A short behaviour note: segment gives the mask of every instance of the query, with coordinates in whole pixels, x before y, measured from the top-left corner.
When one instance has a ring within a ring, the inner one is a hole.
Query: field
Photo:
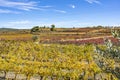
[[[49,42],[53,41],[54,42],[62,40],[74,40],[86,38],[100,37],[111,36],[111,29],[109,28],[56,28],[56,30],[55,31],[51,31],[47,28],[43,29],[45,28],[41,29],[40,28],[39,32],[36,32],[32,34],[30,34],[30,30],[11,30],[7,29],[9,30],[4,29],[6,30],[2,29],[0,31],[0,39],[5,40],[27,40],[27,41],[32,39],[31,37],[34,35],[38,35],[40,39],[40,41],[46,42],[44,41],[51,41]]]
[[[48,27],[45,29],[41,28],[38,32],[31,33],[29,29],[27,30],[5,30],[5,29],[0,31],[0,80],[119,80],[120,78],[120,59],[116,58],[114,59],[110,57],[111,58],[108,58],[109,54],[105,56],[102,56],[96,48],[99,48],[102,52],[106,52],[107,50],[106,44],[105,46],[104,43],[105,38],[109,38],[113,42],[115,46],[120,44],[118,44],[119,40],[113,37],[112,36],[111,32],[111,28],[56,28],[55,31],[49,31]],[[120,46],[116,48],[120,49]],[[35,40],[33,38],[37,37]]]

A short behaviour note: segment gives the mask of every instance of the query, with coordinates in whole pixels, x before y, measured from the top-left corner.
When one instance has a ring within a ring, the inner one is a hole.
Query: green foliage
[[[55,26],[56,25],[52,24],[50,30],[53,31],[55,30]]]
[[[120,30],[118,29],[113,28],[111,31],[112,35],[116,38],[120,39]]]
[[[39,26],[36,26],[31,29],[31,33],[35,32],[39,32]]]
[[[97,59],[96,59],[98,63],[98,64],[100,67],[102,69],[107,72],[112,73],[110,74],[116,75],[116,78],[117,76],[120,80],[120,72],[115,70],[118,69],[120,70],[120,64],[119,66],[120,62],[120,46],[118,45],[114,45],[111,41],[110,39],[105,39],[105,46],[106,47],[102,48],[98,46],[96,46],[96,50],[98,54],[99,52],[98,57]],[[115,38],[120,39],[120,31],[116,29],[113,28],[111,31],[111,32]],[[119,42],[118,43],[119,45]]]
[[[39,40],[39,36],[36,35],[32,36],[33,43],[34,42],[40,41]]]
[[[103,26],[99,25],[98,24],[97,28],[103,28]]]

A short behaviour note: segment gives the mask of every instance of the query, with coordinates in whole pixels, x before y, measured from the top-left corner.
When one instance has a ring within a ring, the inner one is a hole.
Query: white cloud
[[[27,20],[22,20],[24,21],[18,21],[8,22],[8,24],[14,25],[25,24],[29,24],[31,22]]]
[[[8,10],[0,9],[0,13],[8,13],[19,14],[20,12]]]
[[[91,4],[94,3],[100,4],[100,1],[98,0],[84,0]]]
[[[16,1],[4,0],[0,0],[0,6],[5,7],[17,9],[22,10],[28,10],[26,11],[30,10],[39,9],[37,6],[37,2],[30,1],[28,2],[20,2]]]
[[[23,20],[19,21],[14,21],[3,23],[0,24],[0,26],[8,28],[18,28],[18,29],[22,28],[29,27],[30,24],[31,26],[31,21],[26,20]]]
[[[85,26],[93,24],[89,22],[83,22],[76,20],[65,20],[63,21],[52,21],[45,23],[47,22],[39,22],[35,21],[36,24],[41,26],[45,26],[43,25],[50,26],[51,24],[55,24],[57,28],[58,27],[78,27]],[[36,23],[36,22],[37,22],[38,23]]]
[[[92,23],[88,22],[82,22],[75,20],[71,21],[67,21],[61,22],[56,22],[56,25],[61,26],[62,23],[63,27],[79,27],[89,25]]]
[[[68,13],[66,11],[62,10],[53,10],[60,13]]]
[[[0,9],[0,13],[9,14],[7,13],[12,14],[20,14],[22,12],[15,11],[4,9]]]
[[[41,8],[51,8],[53,6],[38,6]]]
[[[74,9],[76,6],[72,4],[73,5],[69,5],[70,7]]]

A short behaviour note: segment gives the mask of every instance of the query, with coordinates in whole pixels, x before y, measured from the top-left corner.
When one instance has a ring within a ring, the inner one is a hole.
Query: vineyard
[[[0,80],[120,80],[120,20],[119,22],[120,14],[120,0],[0,0]]]
[[[0,36],[5,38],[0,41],[0,80],[120,80],[120,55],[119,38],[118,32],[113,30],[112,32],[113,36],[114,37],[111,36],[105,39],[105,37],[91,38],[72,40],[73,39],[67,40],[60,40],[63,42],[57,42],[53,40],[53,42],[41,42],[40,39],[35,36],[30,40],[11,40],[11,39],[16,38],[15,35],[10,36],[5,34],[7,36]],[[23,39],[27,37],[27,38],[31,38],[32,34],[28,36],[28,35],[23,34]],[[44,36],[47,36],[45,32]]]
[[[103,80],[101,79],[111,80],[111,78],[114,80],[118,80],[115,75],[114,75],[110,73],[108,74],[98,66],[95,62],[95,56],[97,56],[94,50],[95,50],[95,47],[92,45],[83,45],[79,46],[73,45],[68,45],[50,44],[37,44],[33,42],[29,42],[17,41],[19,42],[13,41],[1,41],[0,44],[0,70],[2,74],[4,74],[1,79],[3,78],[10,79],[6,77],[8,72],[14,72],[14,77],[11,79],[18,80],[18,77],[16,77],[20,74],[22,74],[26,77],[20,77],[21,80],[29,80],[33,77],[37,76],[39,80],[89,80]],[[111,64],[108,66],[112,68],[114,66]],[[112,60],[111,62],[113,62]],[[35,80],[37,80],[36,78]]]

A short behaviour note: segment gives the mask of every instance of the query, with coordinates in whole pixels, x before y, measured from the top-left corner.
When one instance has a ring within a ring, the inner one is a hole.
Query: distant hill
[[[28,29],[21,29],[9,28],[0,28],[0,35],[3,34],[29,34],[30,32],[30,30]]]
[[[0,31],[18,31],[20,29],[8,28],[0,28]]]

